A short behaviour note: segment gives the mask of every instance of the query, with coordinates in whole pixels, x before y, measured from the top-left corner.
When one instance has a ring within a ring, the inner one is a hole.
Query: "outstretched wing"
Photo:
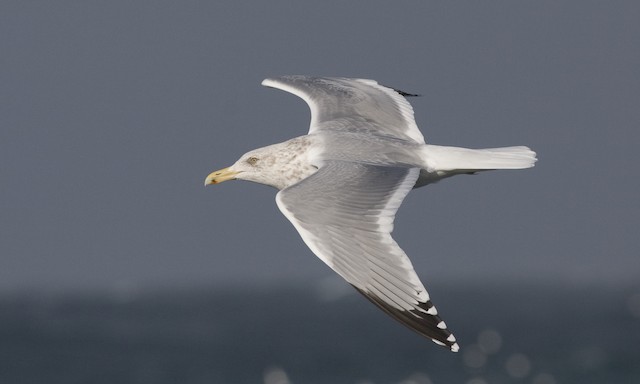
[[[375,166],[348,162],[328,161],[316,173],[296,184],[279,192],[276,199],[279,208],[294,225],[309,248],[321,259],[369,299],[387,313],[415,331],[439,344],[448,346],[453,352],[459,350],[456,340],[438,315],[425,288],[416,274],[408,257],[391,236],[395,214],[407,194],[413,187],[419,175],[419,169]]]
[[[375,80],[340,78],[297,76],[284,76],[265,79],[261,84],[289,92],[303,99],[309,106],[311,110],[311,120],[309,133],[325,130],[338,129],[343,132],[350,130],[365,131],[421,143],[425,142],[422,134],[415,123],[413,109],[407,100],[403,97],[410,94],[379,85]]]

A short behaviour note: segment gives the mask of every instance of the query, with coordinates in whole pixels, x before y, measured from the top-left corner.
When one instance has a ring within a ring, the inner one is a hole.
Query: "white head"
[[[216,184],[229,180],[237,179],[250,181],[271,186],[278,189],[282,189],[294,184],[315,172],[317,168],[309,163],[306,150],[309,144],[301,142],[300,137],[285,142],[268,146],[250,151],[245,154],[231,166],[211,173],[205,180],[205,185]]]

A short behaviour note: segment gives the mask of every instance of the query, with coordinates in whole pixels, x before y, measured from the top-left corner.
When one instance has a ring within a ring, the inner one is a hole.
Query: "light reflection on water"
[[[265,371],[264,376],[264,384],[291,384],[287,374],[282,368],[276,367],[270,367]]]
[[[640,382],[640,358],[637,352],[640,341],[640,296],[638,289],[596,290],[589,286],[570,289],[535,287],[483,287],[483,291],[471,288],[431,287],[442,314],[461,342],[461,352],[454,354],[419,337],[390,320],[356,294],[349,294],[331,285],[331,294],[318,294],[318,287],[309,291],[296,287],[254,291],[208,289],[178,292],[169,291],[128,295],[82,295],[62,296],[38,294],[0,296],[0,383],[64,383],[73,382],[110,383],[250,383],[279,384],[346,383],[353,384],[526,383],[530,384]]]

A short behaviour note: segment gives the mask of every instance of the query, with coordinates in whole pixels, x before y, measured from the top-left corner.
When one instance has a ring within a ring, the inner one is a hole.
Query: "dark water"
[[[134,295],[88,293],[71,295],[26,293],[5,295],[0,298],[0,383],[121,383],[266,383],[270,384],[359,383],[443,384],[526,383],[539,384],[572,383],[640,383],[640,286],[622,288],[504,285],[478,285],[462,287],[432,286],[430,291],[442,315],[461,343],[461,352],[454,354],[409,331],[380,312],[358,294],[348,294],[329,300],[315,290],[293,287],[265,289],[209,289],[173,291],[167,290]]]

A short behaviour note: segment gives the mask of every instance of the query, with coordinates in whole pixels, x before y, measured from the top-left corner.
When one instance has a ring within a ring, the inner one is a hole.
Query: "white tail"
[[[520,169],[533,167],[536,160],[536,153],[526,146],[520,146],[480,149],[473,149],[454,147],[431,145],[425,145],[424,150],[424,157],[426,161],[426,170],[430,172],[469,171],[499,169]]]

